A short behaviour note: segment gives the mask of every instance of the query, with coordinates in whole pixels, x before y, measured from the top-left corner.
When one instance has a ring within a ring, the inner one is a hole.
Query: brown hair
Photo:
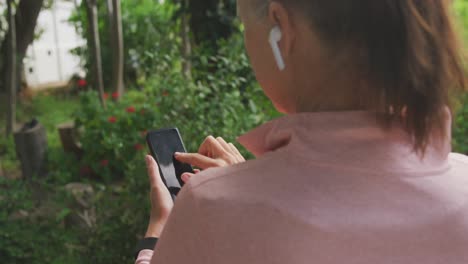
[[[358,59],[362,72],[368,79],[370,85],[365,106],[383,113],[386,126],[397,119],[403,119],[409,133],[413,136],[415,150],[424,152],[432,133],[436,130],[446,135],[445,126],[447,116],[444,110],[449,103],[449,89],[455,88],[464,89],[466,85],[465,74],[462,63],[458,41],[450,15],[450,0],[291,0],[271,0],[280,2],[287,8],[297,10],[310,20],[312,28],[316,31],[327,46],[335,50],[344,50],[351,54],[359,54],[351,59]],[[272,1],[266,0],[256,0],[260,7]],[[405,117],[401,118],[403,112]]]

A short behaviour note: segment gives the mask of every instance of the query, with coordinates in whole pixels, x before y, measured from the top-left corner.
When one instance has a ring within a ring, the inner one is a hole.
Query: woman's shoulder
[[[241,181],[246,178],[250,177],[254,174],[258,173],[258,169],[271,161],[269,159],[262,157],[263,158],[248,161],[231,166],[225,167],[211,168],[203,171],[199,173],[194,177],[193,176],[187,184],[187,188],[193,190],[204,188],[207,186],[211,186],[223,184],[225,182]]]
[[[212,200],[217,200],[220,198],[225,201],[231,198],[236,199],[240,197],[255,196],[259,195],[260,189],[266,191],[265,184],[265,178],[269,175],[275,174],[275,169],[277,166],[279,153],[271,153],[254,160],[250,160],[233,166],[207,169],[193,177],[190,180],[183,189],[184,192],[188,192],[200,198]]]
[[[456,153],[451,153],[449,156],[449,161],[453,163],[464,164],[467,168],[468,169],[468,156],[462,154]],[[467,172],[468,174],[468,171]]]

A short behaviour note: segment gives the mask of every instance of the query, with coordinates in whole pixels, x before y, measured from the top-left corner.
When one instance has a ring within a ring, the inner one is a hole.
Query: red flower
[[[114,99],[118,99],[120,96],[118,92],[114,92],[113,94],[112,92],[112,98]]]
[[[162,96],[165,97],[169,96],[169,92],[167,91],[163,91]]]
[[[136,151],[140,151],[144,149],[144,146],[141,144],[136,144],[135,143],[134,148]]]
[[[131,106],[132,107],[129,107],[125,110],[129,113],[135,113],[136,111],[135,107]]]
[[[77,81],[77,85],[80,87],[84,87],[87,86],[87,81],[84,79],[80,79]]]
[[[109,94],[108,93],[104,93],[103,97],[106,101],[109,97]]]
[[[104,167],[108,166],[109,164],[109,160],[101,160],[100,165]]]
[[[117,118],[115,116],[111,116],[110,118],[109,116],[108,122],[112,123],[116,123],[117,122]]]

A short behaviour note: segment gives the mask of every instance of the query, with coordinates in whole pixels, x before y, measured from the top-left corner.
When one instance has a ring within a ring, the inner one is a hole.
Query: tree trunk
[[[124,48],[122,27],[121,10],[121,4],[120,0],[108,0],[107,2],[109,17],[110,43],[112,51],[113,56],[112,75],[112,86],[115,91],[121,96],[124,92],[124,83],[123,79],[124,63]]]
[[[114,6],[112,3],[113,0],[107,0],[107,17],[109,25],[108,30],[109,28],[109,47],[112,52],[112,62],[116,61],[115,60],[115,53],[114,53],[116,46],[115,40],[114,19]],[[114,71],[112,70],[112,85],[111,89],[114,91],[117,91],[114,80]],[[114,67],[111,68],[113,69]]]
[[[22,63],[27,51],[27,49],[34,39],[37,22],[38,17],[43,6],[44,0],[21,0],[18,7],[18,11],[16,15],[16,19],[17,27],[16,26],[18,49],[18,60],[21,64],[19,68],[22,68]]]
[[[97,4],[96,0],[86,0],[87,12],[88,21],[91,43],[89,43],[90,48],[92,56],[94,59],[94,70],[93,74],[94,80],[95,85],[98,89],[100,100],[103,107],[106,107],[104,96],[103,71],[102,66],[101,49],[99,33],[98,22],[98,15]]]
[[[16,72],[17,76],[21,76],[21,74],[23,67],[23,60],[26,54],[27,49],[34,39],[34,35],[38,17],[42,8],[44,0],[21,0],[17,6],[15,18],[16,26],[15,30],[17,39],[17,68]],[[5,40],[1,46],[1,53],[5,59],[8,54],[8,45],[6,41],[9,38],[5,38]],[[5,75],[6,65],[0,66],[1,71]],[[20,78],[16,84],[19,91]],[[10,30],[7,33],[8,36],[10,34]]]
[[[16,27],[15,25],[16,23],[12,5],[14,0],[7,0],[7,14],[9,25],[9,33],[7,37],[7,44],[6,69],[6,76],[5,76],[7,91],[8,92],[7,101],[8,104],[7,115],[6,133],[8,137],[13,131],[15,125],[16,117],[16,98],[17,76],[16,69],[17,71],[17,60],[16,56],[17,52]]]
[[[190,17],[187,11],[189,3],[189,0],[182,0],[182,9],[183,11],[181,15],[181,32],[182,44],[183,66],[183,73],[186,79],[191,79],[192,63],[191,64],[192,48],[190,34]]]

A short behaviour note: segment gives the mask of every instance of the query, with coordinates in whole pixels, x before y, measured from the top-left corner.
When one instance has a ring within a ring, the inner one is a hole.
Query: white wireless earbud
[[[274,56],[278,66],[279,70],[282,71],[285,69],[285,65],[283,57],[280,50],[278,42],[280,41],[282,37],[282,33],[280,28],[278,27],[280,26],[276,26],[271,30],[269,38],[269,42],[272,48]]]

